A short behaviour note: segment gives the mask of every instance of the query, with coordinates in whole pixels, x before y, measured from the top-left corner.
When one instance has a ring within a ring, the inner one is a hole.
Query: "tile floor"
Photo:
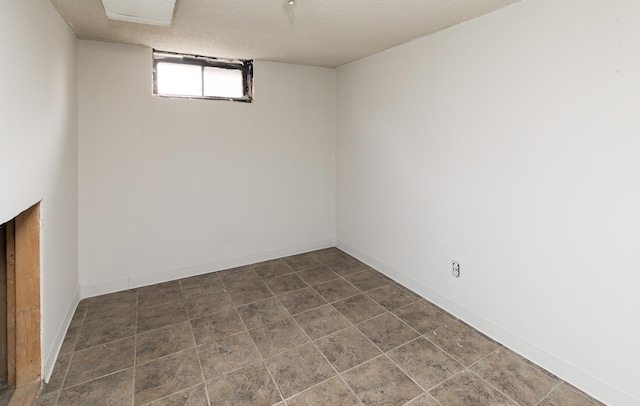
[[[334,247],[304,254],[83,300],[79,305],[65,339],[50,382],[44,386],[36,405],[179,405],[188,406],[215,405],[290,406],[313,405],[406,405],[417,406],[502,405],[545,406],[600,405],[583,393],[488,338],[422,298]]]

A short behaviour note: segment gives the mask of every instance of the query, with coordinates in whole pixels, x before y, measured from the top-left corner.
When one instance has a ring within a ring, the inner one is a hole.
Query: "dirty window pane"
[[[242,71],[222,68],[210,67],[204,67],[204,96],[239,98],[243,96],[243,78]]]

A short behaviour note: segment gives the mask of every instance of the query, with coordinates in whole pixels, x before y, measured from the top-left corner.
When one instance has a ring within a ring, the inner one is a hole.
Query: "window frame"
[[[206,100],[222,100],[249,103],[253,103],[253,60],[229,59],[211,57],[170,52],[153,49],[152,55],[153,63],[153,95],[162,98],[197,99]],[[162,94],[158,93],[157,78],[157,63],[168,63],[189,65],[201,67],[200,71],[202,76],[202,96],[184,95],[176,95]],[[204,67],[220,68],[234,70],[238,70],[242,72],[243,85],[243,96],[238,98],[234,97],[204,96]]]

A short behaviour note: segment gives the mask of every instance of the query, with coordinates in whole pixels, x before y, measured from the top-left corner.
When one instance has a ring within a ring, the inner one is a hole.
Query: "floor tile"
[[[173,302],[156,306],[138,311],[138,319],[137,332],[141,333],[155,329],[182,322],[188,320],[188,319],[184,304],[181,300],[180,302]]]
[[[198,318],[207,315],[233,308],[234,305],[229,295],[225,291],[194,297],[185,298],[185,306],[190,319]]]
[[[204,384],[202,384],[189,388],[182,391],[158,400],[146,404],[145,406],[206,406],[209,404],[207,400]]]
[[[250,329],[272,323],[289,317],[289,314],[285,307],[275,298],[270,298],[247,305],[242,306],[237,309],[240,316],[248,329]]]
[[[333,303],[332,305],[351,322],[355,324],[362,322],[386,312],[384,308],[374,301],[366,296],[361,294],[344,300]]]
[[[443,405],[488,405],[517,406],[517,404],[509,399],[493,387],[484,381],[472,372],[465,370],[460,372],[448,380],[428,392]]]
[[[333,333],[350,326],[350,322],[330,305],[325,305],[294,316],[294,318],[311,339],[316,339]]]
[[[420,299],[420,297],[408,289],[403,287],[396,283],[392,283],[376,289],[367,292],[368,296],[377,302],[388,310],[391,310],[414,302]]]
[[[339,276],[328,268],[324,267],[318,267],[298,272],[297,273],[304,281],[310,285],[315,285],[339,278]]]
[[[369,341],[356,327],[351,327],[328,336],[319,339],[315,341],[316,345],[338,372],[343,372],[367,361],[380,355],[381,351]]]
[[[366,405],[401,405],[416,397],[423,392],[411,379],[383,355],[344,373],[343,378],[362,402]]]
[[[273,296],[273,295],[266,285],[260,280],[257,280],[235,285],[231,287],[227,290],[232,300],[236,306],[246,304],[267,298]]]
[[[138,291],[138,309],[145,309],[171,302],[180,301],[182,300],[182,293],[179,281],[172,281],[139,288]]]
[[[108,296],[113,296],[112,300],[97,302],[88,306],[84,322],[88,322],[118,316],[135,313],[137,307],[136,298],[138,296],[134,296],[130,293],[124,296],[122,295],[112,294]],[[116,300],[122,296],[122,301]],[[127,299],[133,297],[133,300]]]
[[[343,279],[339,278],[331,281],[313,286],[314,289],[330,303],[341,300],[360,294],[360,291],[347,282]]]
[[[319,266],[322,264],[311,255],[306,253],[282,258],[282,261],[288,266],[295,271],[299,271]]]
[[[408,406],[441,406],[435,399],[428,394],[424,394],[415,399],[407,404],[405,405]]]
[[[353,406],[359,406],[360,402],[350,389],[339,377],[335,377],[316,386],[286,401],[288,406],[316,406],[320,405]]]
[[[268,359],[265,362],[283,396],[287,398],[295,395],[335,375],[334,371],[319,351],[310,343],[309,343]]]
[[[292,273],[287,275],[272,278],[264,281],[269,288],[275,295],[279,295],[307,287],[308,286],[296,273]]]
[[[538,404],[541,406],[590,406],[599,405],[600,403],[589,398],[587,395],[568,384],[562,383]]]
[[[48,383],[41,389],[41,394],[46,394],[57,391],[62,389],[63,385],[71,359],[72,355],[73,354],[69,353],[58,357],[55,364],[54,369]]]
[[[303,344],[308,341],[306,335],[292,318],[288,318],[273,323],[249,330],[250,334],[262,356],[266,358]]]
[[[268,279],[276,277],[285,275],[293,272],[293,270],[287,266],[284,262],[279,259],[271,260],[252,265],[253,269],[260,278],[264,279]]]
[[[218,273],[226,289],[234,289],[239,286],[256,282],[260,281],[260,277],[258,275],[251,266],[247,266],[221,271]]]
[[[327,303],[316,291],[309,287],[302,289],[277,297],[285,308],[293,315],[327,304]]]
[[[438,307],[423,299],[422,299],[411,304],[392,310],[393,313],[406,323],[408,324],[422,334],[425,334],[433,331],[449,323],[452,323],[456,320],[448,315],[448,314]]]
[[[384,352],[385,352],[400,346],[418,337],[420,334],[391,314],[385,313],[358,325],[357,328],[370,340]]]
[[[121,406],[129,406],[132,404],[133,368],[122,371],[66,389],[61,391],[58,403],[59,406],[74,405],[98,405]]]
[[[138,299],[138,289],[128,289],[128,290],[97,296],[85,299],[81,302],[87,307],[87,310],[91,309],[99,312],[99,310],[112,304],[120,304],[125,303],[132,304],[136,304]],[[89,319],[95,319],[96,314],[90,315],[88,310]]]
[[[85,320],[80,329],[80,332],[75,345],[75,350],[80,350],[135,335],[136,331],[136,313],[134,307],[130,312],[91,321]]]
[[[392,360],[419,385],[427,391],[465,367],[423,337],[419,338],[404,345],[388,353],[388,357]]]
[[[217,313],[199,318],[191,321],[193,332],[197,345],[223,338],[227,336],[235,334],[245,330],[245,328],[235,309],[229,309]]]
[[[335,247],[328,248],[310,252],[308,253],[320,262],[324,264],[329,264],[351,260],[353,260],[353,257],[341,250]]]
[[[472,364],[493,351],[498,348],[498,344],[482,334],[458,321],[455,321],[425,335],[426,338],[441,348],[457,360],[467,366]]]
[[[357,260],[354,259],[350,260],[346,260],[341,262],[325,265],[340,276],[344,276],[360,272],[367,270],[371,270],[372,268],[365,264]]]
[[[261,362],[246,367],[230,374],[221,376],[212,380],[207,381],[206,385],[210,396],[210,402],[211,406],[269,406],[277,404],[282,400],[265,366]]]
[[[216,377],[233,371],[257,362],[261,361],[260,355],[248,333],[244,332],[207,343],[197,348],[205,381]]]
[[[509,350],[505,349],[499,349],[473,366],[472,370],[512,399],[524,406],[531,406],[535,405],[561,382],[554,376]]]
[[[81,329],[81,324],[76,326],[70,326],[67,331],[63,340],[59,353],[61,355],[67,354],[75,350],[76,343]]]
[[[345,279],[357,288],[364,292],[378,288],[393,282],[388,278],[381,273],[375,270],[371,269],[360,272],[344,276]]]
[[[183,279],[180,280],[182,294],[185,299],[198,296],[216,293],[225,289],[220,278],[217,273],[208,273],[201,275],[195,276]]]
[[[54,406],[57,404],[59,396],[60,396],[60,392],[58,389],[58,391],[47,393],[41,393],[38,397],[36,401],[35,406]]]
[[[194,347],[194,341],[193,336],[189,322],[183,322],[140,334],[136,338],[136,364],[142,364],[167,355],[185,350]]]
[[[149,402],[183,390],[202,382],[202,376],[195,348],[184,351],[155,360],[148,363],[136,366],[135,373],[135,400],[134,405],[141,405]]]
[[[106,344],[75,352],[72,357],[64,384],[65,388],[131,367],[134,363],[134,353],[135,341],[133,336],[125,339],[111,342]]]

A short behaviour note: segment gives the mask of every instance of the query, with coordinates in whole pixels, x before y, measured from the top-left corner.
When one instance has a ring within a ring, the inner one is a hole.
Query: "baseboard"
[[[640,405],[640,400],[632,396],[620,389],[603,381],[583,370],[529,341],[462,306],[446,296],[432,289],[398,270],[344,242],[337,240],[336,246],[349,254],[381,272],[411,290],[447,311],[456,317],[508,348],[519,354],[593,397],[608,405]]]
[[[44,381],[48,383],[53,371],[64,339],[80,299],[80,289],[77,288],[72,301],[68,308],[64,318],[57,332],[52,345],[47,355],[43,359],[43,373]]]
[[[115,280],[94,284],[80,286],[80,295],[81,299],[120,291],[169,281],[250,264],[254,263],[329,247],[334,246],[336,240],[332,239],[328,239],[319,241],[246,255],[173,269],[165,270],[149,274]]]

